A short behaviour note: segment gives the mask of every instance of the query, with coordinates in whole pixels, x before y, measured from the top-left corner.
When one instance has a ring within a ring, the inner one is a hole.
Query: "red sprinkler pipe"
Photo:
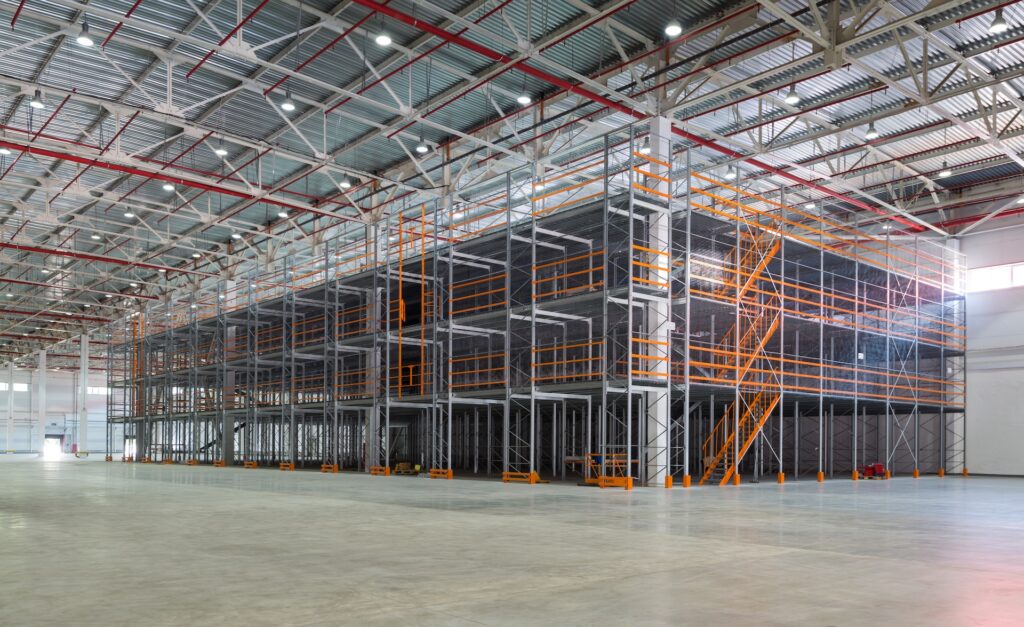
[[[12,29],[13,30],[18,19],[24,7],[26,0],[21,0],[14,14],[10,24]]]
[[[44,123],[32,136],[32,141],[36,140],[53,120],[70,98],[70,94],[67,94],[60,104],[48,117]],[[24,153],[20,153],[3,172],[0,176],[0,180],[3,180],[10,171],[17,165]]]
[[[99,154],[104,154],[136,118],[140,112],[136,111],[132,115],[101,149]],[[60,195],[70,187],[93,166],[89,165],[77,173],[74,178],[70,181],[56,194],[51,198],[49,202],[53,202],[60,197]]]
[[[448,32],[429,23],[371,0],[352,0],[358,4],[412,26],[498,63],[511,64],[519,71],[571,93],[579,95],[592,101],[639,120],[646,119],[647,115],[628,106],[526,64],[479,44]],[[883,210],[872,206],[864,202],[834,191],[739,152],[673,126],[673,133],[695,144],[714,150],[731,158],[744,161],[756,167],[870,212],[886,216],[908,227],[917,226],[913,222],[897,216],[891,216]]]
[[[278,200],[255,195],[245,192],[215,186],[210,184],[124,165],[102,161],[95,158],[74,155],[50,149],[0,140],[0,146],[26,153],[88,165],[99,168],[171,183],[253,201],[261,202],[299,212],[305,212],[332,218],[355,221],[355,218],[339,215],[312,207],[294,204]]]
[[[727,14],[721,15],[714,20],[680,36],[664,43],[653,49],[644,51],[638,55],[609,67],[601,69],[599,73],[589,78],[594,78],[607,75],[617,71],[628,64],[653,55],[669,47],[679,45],[699,36],[759,6],[755,4],[751,4]],[[539,49],[545,50],[588,27],[592,26],[595,22],[589,20]],[[516,109],[515,111],[488,122],[470,132],[475,132],[501,122],[508,118],[519,114],[523,109]],[[465,92],[459,92],[433,109],[425,113],[423,117],[428,116],[447,106],[462,96]],[[632,4],[632,2],[621,7],[615,12],[595,19],[601,21]],[[389,138],[408,128],[412,124],[408,124],[388,135]],[[526,107],[540,106],[543,101],[539,100]],[[672,80],[681,80],[685,74]],[[758,45],[765,45],[770,42],[762,42]],[[513,68],[505,68],[505,72]],[[491,78],[496,78],[500,73]],[[545,98],[550,98],[553,94]]]
[[[35,335],[29,336],[16,333],[0,333],[0,337],[5,337],[19,339],[29,341],[61,341],[68,338],[63,338],[48,336],[41,336]]]
[[[80,355],[51,353],[47,352],[47,357],[62,358],[68,358],[79,359]],[[14,351],[0,350],[0,354],[7,355],[25,355],[25,353]],[[99,360],[106,361],[109,359],[104,356],[95,356],[91,355],[87,357],[92,360]]]
[[[263,8],[269,3],[269,0],[262,0],[262,2],[247,15],[226,35],[218,42],[218,46],[223,46],[228,41],[249,21]],[[216,50],[215,48],[207,52],[197,64],[186,73],[186,80],[190,78],[194,72],[200,68],[203,64],[215,54]]]
[[[123,21],[119,21],[102,42],[101,47],[105,47],[108,43],[120,29],[123,25]],[[136,1],[125,14],[124,17],[126,19],[130,17],[141,3],[143,0],[136,0]]]
[[[29,317],[37,316],[43,318],[54,318],[103,323],[110,322],[110,319],[105,318],[75,314],[64,314],[52,311],[33,311],[9,309],[0,308],[0,315],[22,315]]]
[[[77,287],[76,289],[92,293],[130,298],[150,300],[159,300],[159,297],[141,294],[114,292]],[[43,282],[30,281],[21,279],[4,278],[0,277],[0,282],[35,287],[52,288],[56,286]]]
[[[372,17],[372,13],[359,20],[350,27],[341,33],[331,41],[304,61],[295,67],[294,72],[299,72],[310,63],[329,50],[339,42]],[[282,84],[291,76],[285,75],[269,87],[263,91],[264,97]]]
[[[398,66],[386,74],[366,85],[355,93],[362,94],[406,68],[425,58],[440,48],[444,46],[443,42],[434,46],[424,52],[404,63]],[[478,25],[496,12],[504,8],[512,0],[506,0],[472,22]],[[351,100],[351,96],[339,102],[328,109],[325,114],[330,113]],[[390,138],[410,125],[406,125],[388,136]],[[468,26],[457,33],[462,34],[468,30]],[[371,17],[371,13],[364,19]]]
[[[0,249],[9,249],[24,252],[48,255],[128,266],[139,267],[145,269],[158,270],[162,269],[168,272],[177,272],[198,275],[205,277],[217,277],[217,274],[209,273],[135,261],[75,251],[46,248],[37,246],[17,244],[0,241]]]
[[[165,163],[160,167],[160,171],[163,171],[177,162],[182,158],[191,152],[204,141],[211,136],[213,132],[209,130],[206,134],[169,161]],[[145,181],[138,184],[133,188],[121,196],[116,202],[118,203],[122,201],[133,194],[145,184]],[[162,216],[158,221],[160,224],[163,220]]]

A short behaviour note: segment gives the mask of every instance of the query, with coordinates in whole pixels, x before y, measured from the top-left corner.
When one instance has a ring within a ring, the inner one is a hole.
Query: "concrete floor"
[[[460,625],[464,624],[635,625],[1020,625],[1024,618],[1024,480],[994,478],[896,479],[888,482],[806,481],[732,488],[601,490],[561,485],[505,485],[495,482],[159,466],[25,460],[0,462],[0,625]]]

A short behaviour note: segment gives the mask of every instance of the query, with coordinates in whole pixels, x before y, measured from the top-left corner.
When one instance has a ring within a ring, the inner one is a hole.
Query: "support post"
[[[38,350],[36,386],[37,426],[35,449],[39,455],[43,454],[45,439],[46,413],[46,378],[46,350]]]
[[[648,353],[653,359],[640,364],[640,370],[651,370],[665,384],[663,390],[645,392],[645,400],[647,421],[646,428],[647,469],[645,476],[648,485],[661,485],[671,473],[669,468],[670,422],[670,371],[671,291],[666,287],[664,298],[647,300]],[[668,179],[671,175],[671,168],[664,165],[672,163],[672,127],[669,118],[659,116],[651,120],[650,144],[652,161],[644,165],[655,175],[647,183],[666,198],[670,197],[672,192]],[[656,284],[670,285],[672,203],[667,202],[666,212],[651,211],[647,219],[647,241],[650,247],[663,253],[652,260],[652,265],[659,268],[651,271],[650,280]]]
[[[89,335],[83,334],[80,338],[80,355],[78,395],[79,399],[78,406],[78,412],[77,451],[79,455],[88,455],[88,414],[87,401],[89,377],[88,363],[89,359]]]
[[[13,401],[14,371],[14,366],[13,362],[8,362],[7,366],[6,397],[6,435],[5,444],[7,453],[14,453],[13,443],[14,421]]]

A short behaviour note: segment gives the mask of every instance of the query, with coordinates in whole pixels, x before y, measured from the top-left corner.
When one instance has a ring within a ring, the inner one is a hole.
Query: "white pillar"
[[[44,449],[46,424],[46,386],[47,382],[46,369],[46,350],[39,350],[38,356],[36,384],[37,418],[36,450],[41,456]]]
[[[665,391],[646,392],[647,418],[647,466],[646,479],[650,485],[659,485],[665,481],[669,463],[669,441],[670,407],[668,392],[670,386],[669,347],[671,324],[671,289],[664,289],[663,300],[651,300],[647,302],[647,318],[648,338],[651,342],[643,352],[657,358],[643,362],[643,367],[659,374],[665,383]],[[670,167],[661,164],[672,164],[672,132],[670,119],[663,117],[651,118],[650,129],[650,155],[652,160],[643,167],[657,176],[648,178],[646,185],[661,194],[671,194],[671,184],[661,179],[670,177]],[[665,254],[651,258],[652,265],[671,268],[671,206],[666,213],[652,212],[648,219],[648,246]],[[670,271],[658,270],[650,271],[649,279],[662,284],[671,284]]]
[[[232,411],[235,407],[235,392],[236,384],[235,371],[225,368],[221,401],[222,425],[221,459],[229,466],[233,464],[234,458],[235,430],[235,420]],[[237,295],[236,282],[232,280],[226,280],[219,295],[220,299],[219,315],[223,318],[228,311],[234,310],[237,306],[236,301]],[[225,353],[218,358],[221,364],[229,359],[226,353],[228,348],[233,349],[237,346],[236,341],[239,326],[232,324],[228,326],[225,320],[224,332],[226,337],[222,338],[225,349]]]
[[[89,339],[87,335],[83,334],[80,339],[80,353],[79,386],[78,392],[79,398],[79,410],[77,447],[78,453],[84,455],[88,454],[88,414],[87,403],[89,376]]]
[[[8,453],[14,453],[13,441],[14,421],[13,387],[14,385],[14,365],[12,361],[7,364],[7,372],[6,417],[6,436],[5,445]]]

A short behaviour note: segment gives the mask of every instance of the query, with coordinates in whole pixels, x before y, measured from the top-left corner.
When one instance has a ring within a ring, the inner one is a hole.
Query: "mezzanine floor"
[[[464,624],[637,625],[663,624],[776,625],[1012,625],[1024,614],[1024,478],[898,478],[891,481],[793,481],[724,488],[602,490],[565,485],[504,485],[498,482],[153,465],[0,459],[0,625],[460,625]]]

